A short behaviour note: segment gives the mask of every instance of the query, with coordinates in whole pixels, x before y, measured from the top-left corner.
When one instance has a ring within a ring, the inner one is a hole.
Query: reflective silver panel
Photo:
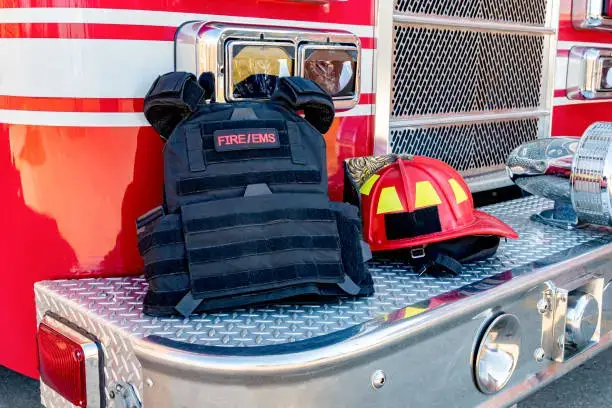
[[[612,61],[612,49],[587,47],[571,47],[568,63],[567,81],[566,88],[568,98],[576,100],[612,99],[612,69],[609,68]]]
[[[544,25],[546,20],[546,1],[520,0],[510,0],[506,1],[490,0],[466,0],[444,1],[418,0],[395,0],[395,10],[402,13],[418,13],[429,14],[462,18],[467,18],[491,20],[538,25]]]
[[[474,370],[475,380],[478,387],[483,393],[490,394],[500,391],[507,384],[515,370],[520,352],[521,336],[521,326],[517,317],[510,314],[502,314],[494,319],[487,327],[484,333],[477,350],[474,365]]]

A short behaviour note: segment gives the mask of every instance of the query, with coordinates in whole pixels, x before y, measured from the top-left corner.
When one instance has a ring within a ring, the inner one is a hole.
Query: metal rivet
[[[550,304],[548,300],[546,299],[539,299],[536,305],[537,309],[540,314],[544,314],[548,312],[550,309]]]
[[[153,387],[153,383],[152,379],[148,378],[147,377],[146,382],[147,386],[149,387]]]
[[[386,375],[383,370],[378,370],[376,371],[375,371],[371,378],[371,381],[372,385],[375,389],[379,389],[383,387],[386,381]]]
[[[534,353],[534,357],[536,361],[540,362],[544,360],[545,356],[545,352],[543,348],[537,348]]]

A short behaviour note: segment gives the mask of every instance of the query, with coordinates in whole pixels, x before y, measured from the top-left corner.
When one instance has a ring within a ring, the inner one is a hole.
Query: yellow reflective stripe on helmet
[[[428,181],[422,181],[416,183],[415,203],[415,209],[429,207],[438,205],[442,203],[440,198],[434,188],[432,184]]]
[[[377,214],[382,214],[386,213],[404,211],[404,207],[402,205],[395,187],[387,187],[383,188],[380,194],[377,210]]]
[[[455,179],[452,178],[448,180],[448,181],[454,193],[457,205],[463,202],[468,200],[468,196],[464,190]]]
[[[360,190],[359,190],[361,194],[365,195],[369,195],[371,191],[371,190],[376,182],[380,177],[380,176],[376,174],[372,176],[361,186]]]

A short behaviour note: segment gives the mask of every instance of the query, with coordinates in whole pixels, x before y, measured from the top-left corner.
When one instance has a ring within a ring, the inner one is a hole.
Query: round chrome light
[[[498,316],[487,326],[481,339],[477,346],[474,364],[474,376],[476,384],[479,390],[486,394],[492,394],[498,392],[507,384],[515,370],[519,355],[521,339],[520,326],[520,322],[516,316],[509,314],[503,314]]]
[[[590,342],[594,335],[599,321],[599,305],[597,301],[592,295],[585,293],[578,293],[569,297],[568,304],[566,324],[566,342],[574,347],[581,348],[585,346]]]

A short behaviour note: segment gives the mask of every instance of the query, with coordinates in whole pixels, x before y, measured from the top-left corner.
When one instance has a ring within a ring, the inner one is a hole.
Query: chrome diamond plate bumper
[[[529,215],[552,206],[550,201],[532,197],[487,207],[485,210],[511,224],[520,235],[520,240],[503,242],[495,258],[466,266],[464,273],[456,278],[440,279],[418,276],[404,265],[395,263],[372,263],[372,271],[376,285],[375,295],[366,299],[345,299],[330,303],[305,305],[278,304],[182,319],[160,319],[143,315],[141,303],[147,284],[141,277],[50,281],[35,284],[38,318],[50,311],[69,319],[99,338],[104,351],[107,392],[117,381],[130,382],[146,400],[165,401],[162,406],[174,406],[182,400],[184,394],[196,396],[205,391],[236,396],[229,406],[242,406],[261,392],[261,398],[269,399],[263,390],[274,385],[266,382],[266,375],[288,375],[299,383],[300,393],[292,394],[280,385],[275,395],[280,406],[291,406],[301,392],[316,405],[313,392],[326,394],[339,390],[315,388],[329,386],[328,370],[337,371],[337,382],[344,378],[355,382],[355,368],[349,364],[358,354],[361,370],[371,373],[359,380],[370,400],[356,399],[354,403],[393,404],[389,392],[370,395],[369,377],[378,365],[392,372],[400,358],[388,360],[390,351],[397,350],[399,338],[403,338],[402,347],[413,352],[420,342],[429,341],[420,349],[429,351],[412,356],[402,363],[407,373],[429,372],[432,368],[452,370],[436,376],[456,376],[457,381],[443,395],[450,395],[457,386],[472,389],[469,361],[474,336],[481,324],[483,310],[494,306],[512,308],[517,299],[510,295],[523,296],[525,291],[553,277],[555,267],[570,274],[570,264],[574,261],[608,249],[612,239],[608,230],[596,229],[565,231],[530,221]],[[62,406],[48,388],[42,387],[43,400],[48,407]],[[468,407],[487,399],[481,394],[465,391]],[[539,331],[530,334],[531,350],[524,350],[522,357],[527,360],[540,339]],[[437,392],[413,395],[414,402],[429,403]],[[253,393],[236,392],[234,386],[252,384],[258,390]],[[336,395],[319,406],[329,406],[334,401],[343,406],[347,399]],[[534,361],[531,357],[518,371],[533,372]],[[153,384],[164,384],[164,393],[159,386],[144,387],[147,378],[153,378]],[[539,315],[532,321],[538,331]],[[363,360],[375,352],[382,356]],[[444,347],[441,353],[434,352],[435,347]],[[415,336],[423,328],[425,337]],[[466,353],[466,361],[456,360]],[[432,376],[432,381],[448,382]],[[167,389],[169,382],[177,393]],[[415,378],[412,387],[423,379]],[[107,395],[110,406],[114,403]]]

